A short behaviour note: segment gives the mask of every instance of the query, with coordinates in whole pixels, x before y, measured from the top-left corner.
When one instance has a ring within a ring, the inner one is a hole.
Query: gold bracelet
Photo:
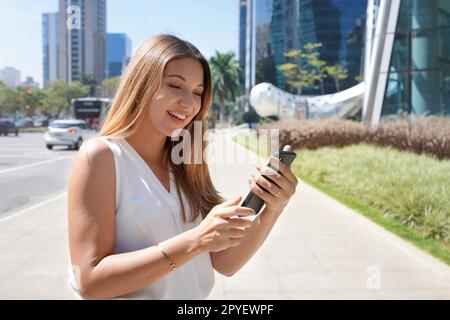
[[[172,260],[170,258],[161,247],[159,243],[157,246],[158,248],[161,252],[165,258],[166,258],[172,269],[174,272],[176,269],[176,267]]]

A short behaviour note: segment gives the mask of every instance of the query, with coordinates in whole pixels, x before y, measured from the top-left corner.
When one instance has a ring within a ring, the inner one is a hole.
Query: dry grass
[[[399,150],[405,150],[420,154],[432,155],[440,159],[450,159],[450,118],[432,116],[413,119],[403,118],[382,122],[378,128],[374,131],[357,122],[333,118],[325,119],[299,120],[287,120],[264,125],[260,128],[280,130],[280,145],[290,144],[295,148],[314,150],[326,146],[342,147],[353,144],[365,143],[383,146],[389,146]]]

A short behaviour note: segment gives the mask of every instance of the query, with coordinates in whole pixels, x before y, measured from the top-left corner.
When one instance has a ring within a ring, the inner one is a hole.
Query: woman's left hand
[[[251,191],[265,201],[266,205],[266,211],[275,214],[281,214],[281,213],[295,192],[298,180],[292,172],[290,167],[280,161],[274,157],[270,157],[271,168],[266,165],[262,166],[257,165],[258,174],[252,175],[249,181]],[[291,151],[291,147],[287,145],[283,147],[283,151]],[[279,168],[277,173],[272,167]]]

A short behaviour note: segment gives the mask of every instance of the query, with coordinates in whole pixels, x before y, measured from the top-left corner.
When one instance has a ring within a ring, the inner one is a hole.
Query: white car
[[[82,143],[95,135],[96,131],[87,125],[86,121],[82,120],[53,120],[49,126],[44,135],[44,139],[47,147],[50,151],[55,145],[64,145],[68,146],[73,149],[78,150],[81,146]]]

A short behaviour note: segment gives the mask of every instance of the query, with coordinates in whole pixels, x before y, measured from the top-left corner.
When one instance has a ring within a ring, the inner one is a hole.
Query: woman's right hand
[[[249,216],[255,214],[254,209],[243,207],[236,205],[240,202],[241,197],[238,198],[226,201],[214,207],[200,224],[195,228],[195,232],[202,248],[210,252],[216,252],[239,245],[246,233],[245,229],[252,225],[252,220],[241,216]]]

